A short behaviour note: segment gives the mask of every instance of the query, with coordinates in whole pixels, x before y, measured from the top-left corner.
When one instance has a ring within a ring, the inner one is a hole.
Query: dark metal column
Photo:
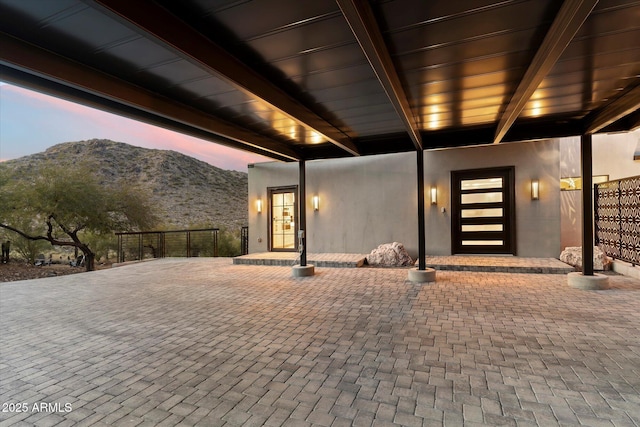
[[[592,134],[586,134],[581,136],[581,163],[582,185],[582,265],[583,276],[594,276],[593,261],[593,244],[594,240],[593,229],[593,199],[592,168]]]
[[[117,236],[118,240],[118,254],[117,256],[118,262],[124,262],[123,244],[122,239],[122,235],[118,234]]]
[[[306,174],[305,161],[300,159],[299,164],[299,219],[298,218],[299,226],[299,232],[304,232],[303,236],[299,238],[299,242],[302,246],[302,249],[300,253],[300,266],[307,266],[306,227]]]
[[[426,259],[425,218],[425,209],[424,202],[425,204],[424,185],[424,153],[422,149],[417,149],[417,169],[418,215],[418,255],[419,261],[418,266],[418,270],[426,270]]]

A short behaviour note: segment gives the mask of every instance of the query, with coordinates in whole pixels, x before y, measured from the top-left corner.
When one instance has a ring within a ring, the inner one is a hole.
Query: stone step
[[[426,266],[437,270],[446,271],[498,272],[509,273],[542,274],[567,274],[575,271],[575,268],[554,258],[538,258],[503,256],[426,256]]]
[[[538,258],[503,256],[426,256],[426,266],[443,271],[501,272],[506,273],[544,274],[566,274],[576,271],[573,267],[553,258]],[[307,263],[319,267],[342,268],[357,268],[366,266],[366,254],[321,253],[309,253],[307,257]],[[237,265],[263,265],[292,267],[299,264],[298,253],[290,252],[265,252],[235,257],[232,262]]]
[[[366,254],[353,254],[333,253],[319,254],[311,253],[307,255],[307,263],[318,267],[341,268],[357,268],[362,267],[365,263]],[[245,255],[233,258],[233,263],[237,265],[258,265],[287,266],[291,267],[299,264],[299,257],[298,253],[288,252],[285,253],[268,252]]]

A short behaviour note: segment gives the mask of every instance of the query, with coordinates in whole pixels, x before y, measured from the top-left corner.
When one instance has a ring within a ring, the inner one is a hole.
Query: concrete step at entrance
[[[235,257],[232,262],[237,265],[262,265],[285,266],[291,266],[299,264],[299,254],[296,252],[263,252]],[[319,267],[348,268],[355,268],[362,267],[365,263],[366,254],[325,253],[321,254],[315,253],[309,253],[307,256],[307,263]]]
[[[567,274],[576,270],[572,267],[554,258],[537,258],[502,256],[426,256],[426,265],[437,270],[520,273],[539,274]],[[307,258],[307,263],[319,267],[348,268],[357,268],[366,266],[366,254],[326,253],[308,253]],[[237,265],[257,265],[290,266],[299,264],[298,253],[292,252],[264,252],[235,257],[232,262]]]
[[[464,271],[489,272],[523,273],[534,274],[567,274],[576,270],[575,268],[554,258],[538,258],[503,256],[426,256],[426,266],[439,270]]]

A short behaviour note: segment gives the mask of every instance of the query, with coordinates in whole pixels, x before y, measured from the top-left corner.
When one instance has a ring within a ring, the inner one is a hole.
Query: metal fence
[[[206,229],[165,231],[125,232],[114,233],[118,236],[118,262],[168,257],[218,257],[218,240],[219,228]]]
[[[607,182],[595,185],[594,194],[596,238],[596,244],[610,257],[629,262],[635,265],[640,264],[640,176]]]
[[[249,252],[249,230],[248,226],[243,226],[241,229],[241,255],[247,255]]]

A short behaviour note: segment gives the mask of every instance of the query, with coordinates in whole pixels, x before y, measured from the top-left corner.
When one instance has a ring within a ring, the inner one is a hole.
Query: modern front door
[[[275,251],[293,251],[297,250],[297,207],[296,200],[297,186],[273,188],[268,189],[270,204],[269,210],[270,218],[270,250]]]
[[[452,171],[452,254],[516,254],[515,225],[515,176],[514,167],[497,168],[459,171]]]

